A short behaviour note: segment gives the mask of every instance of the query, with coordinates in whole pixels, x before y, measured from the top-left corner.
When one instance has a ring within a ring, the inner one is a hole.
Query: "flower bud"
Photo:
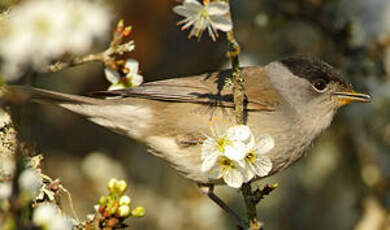
[[[127,187],[127,183],[123,180],[119,180],[116,184],[115,189],[116,187],[116,191],[120,194],[122,194],[126,191]]]
[[[116,192],[115,191],[116,183],[117,185],[118,181],[116,178],[111,178],[107,184],[108,190],[112,193]]]
[[[274,184],[270,186],[272,189],[274,189],[278,188],[279,184],[277,183]]]
[[[128,217],[130,214],[130,210],[129,206],[125,205],[121,206],[120,206],[118,210],[118,213],[120,217]]]
[[[118,202],[112,197],[114,196],[109,196],[107,197],[106,208],[109,209],[115,206],[118,206]]]
[[[99,199],[99,205],[104,206],[106,205],[107,199],[105,196],[101,196]]]
[[[112,215],[116,213],[118,209],[118,207],[116,206],[112,206],[109,210],[109,214]]]
[[[125,205],[130,205],[131,200],[129,196],[125,195],[121,197],[119,201],[119,204],[120,206]]]
[[[132,27],[130,26],[128,26],[124,28],[123,33],[122,31],[123,36],[129,36],[132,30]]]
[[[145,215],[145,211],[144,207],[140,206],[137,206],[136,208],[132,210],[131,214],[133,215],[131,216],[138,217],[143,217]]]
[[[117,28],[118,30],[122,30],[124,26],[124,19],[120,19],[117,24]]]
[[[113,227],[115,227],[119,222],[120,221],[116,218],[110,218],[107,222],[107,227],[110,227],[106,229],[113,229]]]

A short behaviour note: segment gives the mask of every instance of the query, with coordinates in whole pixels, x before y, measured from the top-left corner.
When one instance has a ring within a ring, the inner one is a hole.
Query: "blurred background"
[[[236,36],[242,48],[241,65],[264,65],[273,60],[299,53],[314,55],[322,58],[335,67],[358,91],[369,92],[374,98],[372,104],[357,104],[341,109],[330,128],[321,136],[310,153],[296,164],[280,174],[258,182],[259,186],[269,183],[279,183],[279,188],[258,205],[259,219],[264,222],[267,230],[278,229],[335,229],[390,229],[390,62],[390,0],[231,0]],[[146,217],[129,222],[131,229],[236,229],[233,220],[198,190],[196,185],[180,177],[163,162],[149,154],[143,145],[105,130],[67,111],[49,106],[28,105],[28,128],[24,130],[27,140],[34,143],[45,158],[44,172],[54,178],[58,177],[73,196],[75,206],[80,218],[91,212],[100,195],[106,193],[106,183],[110,177],[125,178],[129,183],[129,190],[134,204],[144,205],[147,212]],[[214,43],[205,33],[199,42],[195,39],[187,40],[188,31],[182,32],[176,24],[181,18],[172,12],[172,7],[181,2],[172,0],[118,0],[114,1],[100,1],[112,11],[113,25],[122,17],[133,29],[130,39],[135,41],[136,49],[129,56],[138,60],[145,82],[181,76],[188,76],[229,67],[225,55],[227,43],[223,35]],[[77,94],[106,89],[110,84],[105,78],[102,63],[91,63],[52,74],[38,74],[32,84],[37,87]],[[241,194],[230,188],[218,187],[215,191],[240,214],[245,215]],[[109,44],[111,37],[107,33],[107,39],[97,41],[92,52],[103,51]],[[26,79],[20,79],[18,83],[25,83]]]

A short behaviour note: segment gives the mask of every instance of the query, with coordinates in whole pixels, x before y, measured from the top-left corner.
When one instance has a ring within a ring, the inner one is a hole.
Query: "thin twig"
[[[123,55],[124,53],[132,51],[134,48],[134,42],[130,41],[122,44],[123,38],[127,37],[131,32],[131,26],[124,27],[124,23],[122,19],[118,23],[116,28],[113,33],[113,37],[109,47],[105,51],[93,54],[89,54],[84,56],[72,58],[73,59],[59,61],[51,65],[50,65],[43,69],[44,72],[57,72],[69,67],[73,67],[79,65],[91,62],[100,61],[106,66],[117,71],[118,67],[116,60],[115,55]]]
[[[67,61],[59,61],[51,65],[50,65],[45,69],[43,70],[46,72],[57,72],[66,68],[75,66],[90,62],[97,61],[102,61],[103,63],[103,55],[101,55],[105,52],[101,52],[103,53],[91,54],[81,57],[77,57]]]
[[[254,202],[257,204],[266,196],[268,195],[278,187],[278,183],[271,185],[266,184],[263,189],[256,189],[253,193]]]
[[[235,218],[235,219],[239,224],[242,228],[246,228],[248,225],[248,223],[247,223],[236,213],[227,205],[212,191],[209,191],[207,194],[211,200],[212,200],[225,211],[229,214]]]

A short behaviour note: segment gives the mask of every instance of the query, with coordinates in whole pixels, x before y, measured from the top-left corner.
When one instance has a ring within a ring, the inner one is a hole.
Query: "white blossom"
[[[12,80],[18,77],[26,66],[31,65],[39,70],[46,65],[52,60],[58,58],[67,53],[74,54],[80,54],[90,49],[94,38],[101,37],[108,31],[110,25],[109,14],[106,9],[96,3],[88,1],[72,0],[27,0],[11,8],[10,12],[2,22],[2,26],[0,36],[0,53],[4,61],[2,68],[2,72],[5,76],[7,80]]]
[[[118,71],[112,69],[108,67],[105,68],[105,72],[106,78],[112,85],[107,89],[110,90],[115,90],[127,88],[134,87],[141,85],[143,83],[143,79],[142,75],[138,74],[139,70],[139,64],[137,60],[133,59],[127,59],[125,64],[124,67],[125,72],[127,72],[125,77],[121,77],[121,76]]]
[[[183,23],[182,30],[187,29],[192,26],[189,36],[190,39],[193,36],[200,38],[204,30],[208,29],[209,36],[215,41],[218,36],[218,30],[225,32],[230,31],[233,27],[230,17],[228,15],[229,11],[229,7],[228,3],[221,1],[203,1],[203,5],[196,0],[185,0],[182,5],[175,6],[173,9],[174,12],[181,16],[186,17],[177,24],[182,25]]]
[[[235,188],[241,187],[242,183],[250,181],[255,175],[262,177],[268,175],[272,168],[272,163],[270,157],[270,152],[274,145],[274,141],[272,137],[268,135],[262,135],[256,140],[248,126],[242,125],[230,127],[223,135],[217,134],[212,128],[212,136],[207,136],[207,137],[202,146],[201,153],[201,161],[202,159],[201,171],[207,173],[208,178],[215,179],[223,179],[228,186]]]
[[[0,200],[8,199],[11,196],[12,192],[12,184],[9,182],[0,182]]]
[[[130,205],[131,201],[130,197],[126,195],[125,195],[121,196],[121,197],[119,201],[119,204],[122,205]]]
[[[211,167],[209,168],[203,167],[202,170],[206,170],[208,177],[212,179],[218,179],[223,178],[223,179],[228,186],[235,188],[240,188],[241,186],[246,180],[244,173],[243,174],[244,168],[243,169],[237,161],[230,160],[230,159],[222,155],[217,157],[216,160],[215,164]]]
[[[51,204],[45,204],[38,207],[34,210],[33,217],[33,222],[44,229],[51,230],[71,230],[72,226],[71,221],[67,217],[60,214],[55,206]]]
[[[20,174],[19,179],[19,185],[22,190],[22,191],[26,191],[31,197],[32,198],[36,197],[39,193],[42,185],[42,180],[39,173],[35,170],[31,168],[25,170]]]
[[[0,174],[5,175],[13,175],[16,167],[15,165],[15,161],[13,159],[9,158],[5,158],[0,161]]]
[[[126,205],[123,205],[119,207],[118,212],[119,216],[121,217],[125,217],[129,216],[131,212],[130,207]]]
[[[237,125],[239,126],[234,126],[228,129],[226,133],[228,139],[230,140],[231,144],[225,147],[225,154],[229,159],[239,161],[244,159],[249,150],[253,148],[255,144],[255,139],[251,131],[248,126],[242,125]]]
[[[231,129],[236,129],[236,127],[232,127],[224,134],[220,135],[213,130],[212,131],[212,137],[208,136],[202,145],[201,158],[203,162],[201,168],[203,172],[207,173],[208,177],[212,179],[223,179],[229,187],[238,188],[246,181],[244,174],[245,161],[244,160],[246,153],[246,148],[244,143],[238,141],[238,140]]]
[[[75,54],[81,54],[87,52],[92,45],[93,38],[104,36],[108,32],[110,28],[110,19],[109,12],[104,8],[100,5],[91,1],[87,1],[73,0],[75,2],[68,3],[68,15],[69,19],[68,24],[73,28],[69,28],[68,43],[69,51]],[[70,0],[65,0],[68,2]]]
[[[273,149],[274,145],[274,139],[270,136],[265,134],[257,138],[258,139],[256,144],[254,148],[250,149],[246,156],[245,161],[249,170],[249,175],[246,176],[248,177],[252,177],[251,173],[260,177],[263,177],[269,174],[269,173],[272,169],[272,162],[269,156],[269,152]]]

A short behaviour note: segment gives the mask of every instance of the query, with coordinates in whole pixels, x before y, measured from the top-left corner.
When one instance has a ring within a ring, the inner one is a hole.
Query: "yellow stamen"
[[[246,157],[246,160],[251,163],[253,163],[256,159],[256,154],[252,151],[248,153]]]

